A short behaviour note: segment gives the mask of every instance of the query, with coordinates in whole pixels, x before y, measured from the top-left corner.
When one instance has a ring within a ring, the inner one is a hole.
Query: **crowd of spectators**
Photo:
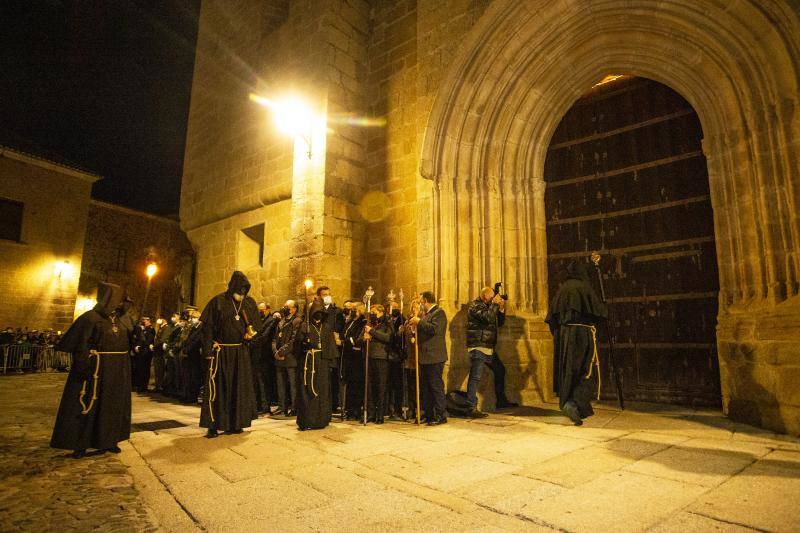
[[[0,346],[7,345],[49,346],[53,346],[58,340],[62,332],[51,329],[41,330],[30,330],[27,328],[19,328],[7,327],[0,332]]]
[[[60,371],[66,371],[69,366],[69,358],[54,353],[53,349],[63,332],[50,329],[37,330],[33,329],[7,327],[0,331],[0,366],[3,373],[14,372],[18,373],[42,371],[48,369]]]

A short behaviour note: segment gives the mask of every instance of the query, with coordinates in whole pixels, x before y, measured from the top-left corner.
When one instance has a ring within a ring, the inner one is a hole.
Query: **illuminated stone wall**
[[[0,240],[0,326],[27,327],[34,329],[65,329],[72,321],[78,287],[91,185],[99,177],[0,147],[0,197],[24,203],[21,242]],[[58,277],[55,270],[56,262],[66,262],[70,264]]]
[[[231,234],[262,219],[267,227],[290,227],[273,238],[275,272],[257,285],[261,295],[277,300],[299,291],[306,274],[333,286],[336,296],[359,295],[371,284],[381,300],[389,289],[434,290],[453,319],[448,389],[462,387],[467,371],[463,337],[464,307],[484,284],[506,281],[513,309],[499,348],[508,365],[510,396],[529,402],[552,398],[552,342],[542,321],[548,304],[543,173],[544,158],[553,130],[573,103],[606,74],[628,74],[654,79],[680,92],[699,114],[704,131],[720,270],[719,346],[724,408],[733,417],[784,431],[800,432],[798,305],[800,270],[800,222],[797,216],[798,80],[800,17],[796,3],[780,0],[711,3],[700,11],[694,1],[551,2],[544,0],[332,0],[279,2],[205,0],[202,7],[180,218],[200,256],[198,294],[201,304],[222,287],[236,264],[229,251]],[[348,127],[331,122],[312,159],[303,162],[302,149],[277,135],[263,111],[247,100],[249,92],[276,94],[286,89],[298,91],[330,118],[344,112],[387,119],[386,127]]]

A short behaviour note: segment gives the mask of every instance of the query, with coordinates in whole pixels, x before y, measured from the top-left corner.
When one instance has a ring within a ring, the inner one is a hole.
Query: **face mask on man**
[[[233,299],[238,302],[239,302],[243,301],[244,297],[244,295],[243,294],[235,293],[233,295]]]
[[[329,295],[325,295],[327,296],[323,296],[323,304],[327,306],[332,304],[332,297]]]
[[[287,316],[290,314],[290,310],[288,306],[285,306],[281,308],[281,313],[283,316]]]

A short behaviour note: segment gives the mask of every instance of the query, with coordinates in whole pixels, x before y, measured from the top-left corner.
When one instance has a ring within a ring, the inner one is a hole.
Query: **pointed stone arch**
[[[772,357],[774,345],[760,345],[754,332],[755,310],[773,321],[759,325],[776,331],[769,342],[796,342],[779,327],[789,319],[798,323],[798,313],[785,308],[798,300],[800,273],[800,204],[798,84],[800,80],[800,8],[787,1],[770,0],[653,2],[648,0],[538,1],[495,0],[464,42],[438,93],[425,132],[420,172],[433,182],[428,190],[435,215],[433,225],[423,232],[418,264],[434,264],[433,270],[419,269],[419,284],[434,286],[446,304],[456,306],[469,300],[487,280],[504,279],[530,324],[539,320],[547,307],[546,248],[543,171],[549,141],[564,113],[606,74],[626,74],[650,78],[679,91],[699,114],[704,133],[703,149],[707,159],[720,275],[720,324],[718,336],[722,371],[723,403],[727,411],[740,401],[757,411],[762,425],[800,432],[800,407],[777,401],[779,374]],[[754,392],[743,377],[767,370],[772,390]],[[785,363],[795,368],[800,364],[795,358]]]

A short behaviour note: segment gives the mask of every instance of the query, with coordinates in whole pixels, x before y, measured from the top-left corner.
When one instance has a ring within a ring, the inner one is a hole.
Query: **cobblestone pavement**
[[[49,441],[66,374],[27,374],[0,377],[0,502],[0,530],[9,531],[156,531],[158,526],[152,514],[143,504],[134,485],[134,481],[125,465],[113,454],[92,456],[79,460],[68,458],[68,452],[49,448]]]
[[[81,468],[45,448],[47,437],[61,382],[57,376],[0,379],[0,392],[5,406],[10,383],[29,384],[33,392],[15,396],[0,421],[29,436],[18,441],[34,453],[16,452],[14,467],[3,458],[3,472],[15,472],[9,495],[4,485],[0,520],[21,529],[40,529],[46,515],[75,526],[68,493],[84,502],[90,494],[114,513],[121,530],[153,527],[145,506],[163,531],[553,531],[800,531],[800,440],[731,422],[717,413],[638,404],[623,412],[602,405],[582,428],[572,427],[552,406],[528,407],[476,421],[451,420],[446,426],[420,428],[398,421],[379,426],[336,422],[323,431],[297,431],[293,420],[261,418],[245,433],[208,440],[197,426],[198,408],[170,403],[153,395],[134,395],[134,432],[119,457],[95,458],[91,464],[104,468],[94,481],[72,473]],[[9,504],[26,491],[46,493],[52,470],[74,482],[56,500],[43,495],[25,505],[31,510],[23,514]],[[51,406],[19,418],[32,400]],[[96,493],[104,482],[119,490]],[[2,441],[4,449],[13,448],[16,437]],[[97,518],[90,511],[87,517],[88,530]],[[127,465],[128,476],[117,460]]]

